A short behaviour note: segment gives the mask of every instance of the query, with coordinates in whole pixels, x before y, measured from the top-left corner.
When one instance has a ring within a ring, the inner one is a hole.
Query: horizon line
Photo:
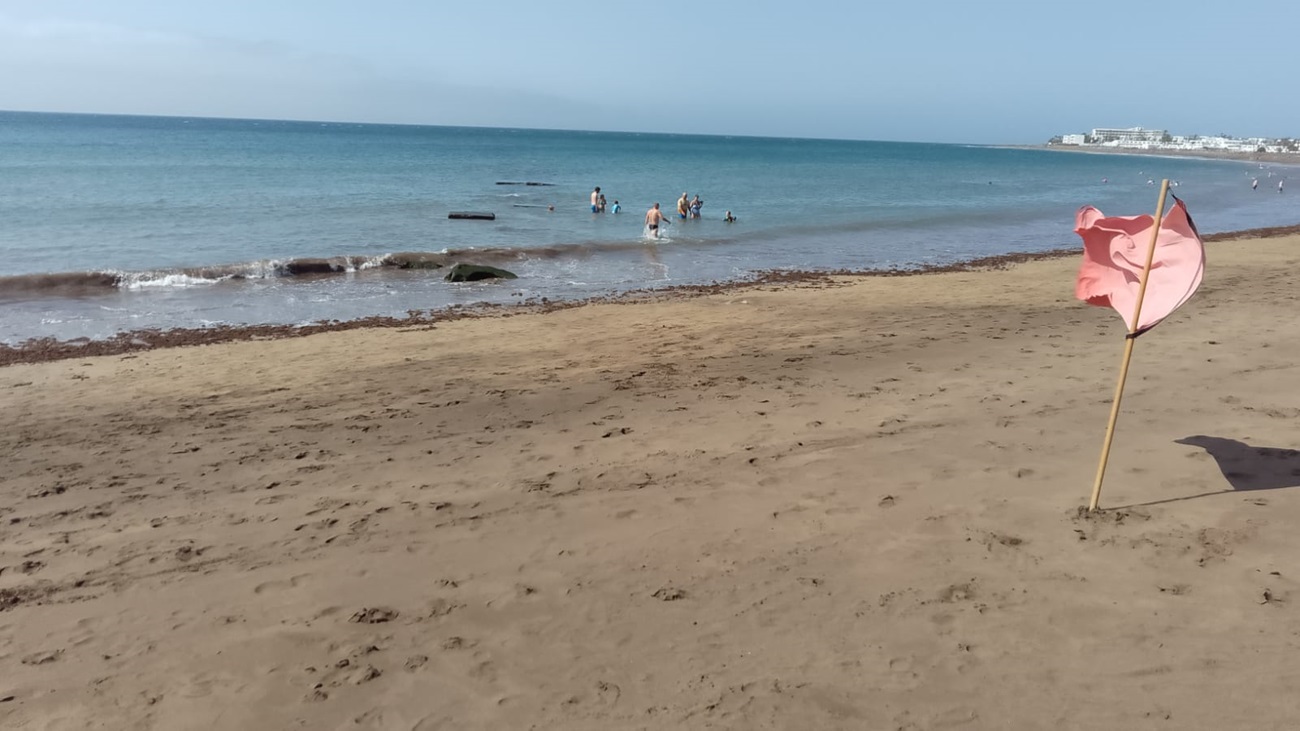
[[[556,127],[514,127],[491,125],[467,125],[408,122],[387,122],[319,119],[223,116],[171,114],[151,114],[126,112],[60,111],[21,109],[0,109],[0,114],[27,114],[206,120],[219,121],[310,123],[318,124],[434,128],[448,128],[615,134],[710,137],[779,140],[799,140],[833,142],[866,142],[896,144],[941,145],[972,147],[1042,147],[1042,143],[1010,142],[987,143],[967,142],[942,142],[915,140],[895,140],[829,137],[810,137],[731,133],[675,132],[636,130],[615,130],[575,129]]]

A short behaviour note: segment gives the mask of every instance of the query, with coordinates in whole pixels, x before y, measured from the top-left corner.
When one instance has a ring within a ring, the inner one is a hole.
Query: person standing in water
[[[590,196],[591,210],[594,213],[598,212],[600,192],[600,187],[596,186]]]
[[[677,212],[680,219],[686,219],[689,211],[689,206],[688,193],[684,191],[677,203]]]
[[[645,225],[654,238],[659,238],[659,230],[665,219],[660,207],[660,203],[656,202],[647,212],[645,218]]]

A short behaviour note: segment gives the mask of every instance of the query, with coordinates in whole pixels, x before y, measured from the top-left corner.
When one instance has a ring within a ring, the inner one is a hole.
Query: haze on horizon
[[[1178,133],[1300,137],[1300,100],[1291,93],[1295,72],[1288,48],[1300,18],[1300,4],[1263,3],[1253,20],[1249,6],[1220,11],[1205,2],[1153,7],[1108,0],[1073,6],[1013,1],[862,4],[719,0],[674,8],[627,2],[571,2],[422,3],[411,0],[373,0],[364,7],[337,0],[197,4],[136,0],[43,0],[39,3],[0,1],[0,110],[106,113],[978,143],[1041,143],[1053,135],[1101,127],[1154,126]]]

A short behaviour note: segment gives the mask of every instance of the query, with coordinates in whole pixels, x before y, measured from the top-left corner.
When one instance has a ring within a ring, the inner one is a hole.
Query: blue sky
[[[414,1],[269,0],[196,3],[173,0],[0,0],[0,109],[733,134],[982,143],[1038,143],[1054,134],[1107,126],[1164,127],[1175,133],[1300,136],[1300,104],[1293,36],[1300,25],[1300,4],[1282,0],[1211,3],[920,1],[862,2],[699,0],[693,3],[573,2],[568,0]]]

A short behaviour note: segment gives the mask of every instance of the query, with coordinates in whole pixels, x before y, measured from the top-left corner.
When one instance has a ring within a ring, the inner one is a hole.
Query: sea
[[[433,311],[483,303],[502,305],[600,297],[642,290],[743,280],[771,270],[868,270],[942,265],[991,255],[1078,246],[1073,216],[1081,205],[1094,205],[1110,216],[1153,212],[1160,179],[1171,178],[1203,233],[1296,224],[1300,211],[1290,192],[1278,196],[1276,181],[1295,168],[1238,161],[1063,152],[990,146],[727,136],[136,116],[0,112],[0,343],[13,346],[37,339],[105,339],[125,332],[254,324],[304,324]],[[400,268],[403,261],[485,264],[510,270],[518,279],[451,283],[442,269]],[[671,218],[658,240],[647,235],[644,214],[657,201]],[[685,192],[703,200],[699,219],[678,220],[675,201]],[[588,198],[596,185],[606,194],[607,211],[593,214]],[[494,220],[454,220],[449,213],[492,212]]]

